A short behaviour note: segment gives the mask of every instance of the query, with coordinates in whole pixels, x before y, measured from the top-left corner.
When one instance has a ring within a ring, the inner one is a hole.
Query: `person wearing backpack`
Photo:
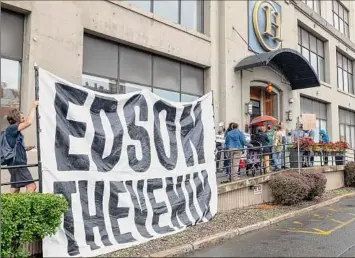
[[[24,138],[22,132],[24,130],[31,126],[35,115],[36,108],[38,105],[38,101],[34,101],[31,107],[28,117],[25,119],[23,114],[18,109],[14,109],[10,110],[7,119],[10,125],[4,131],[1,136],[1,165],[13,166],[20,165],[27,165],[27,156],[26,151],[30,149],[25,147],[24,142]],[[36,186],[30,173],[28,167],[22,168],[14,168],[8,169],[10,173],[10,178],[11,186],[10,193],[20,193],[20,188],[25,187],[27,192],[35,192]]]

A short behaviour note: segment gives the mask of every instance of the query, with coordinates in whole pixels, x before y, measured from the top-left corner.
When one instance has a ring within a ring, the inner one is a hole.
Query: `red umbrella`
[[[250,122],[250,126],[261,126],[265,123],[271,122],[271,123],[275,124],[279,121],[277,119],[271,116],[267,115],[262,115],[257,117],[256,117]]]

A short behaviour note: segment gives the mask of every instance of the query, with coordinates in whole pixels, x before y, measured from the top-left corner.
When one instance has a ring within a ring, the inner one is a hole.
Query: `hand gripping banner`
[[[69,207],[56,234],[43,240],[43,257],[96,256],[146,242],[150,240],[183,231],[187,227],[211,220],[217,211],[217,191],[214,156],[215,140],[212,99],[212,94],[210,93],[191,103],[179,103],[167,101],[148,91],[140,91],[127,94],[114,95],[100,93],[68,82],[42,69],[39,69],[40,133],[43,174],[43,192],[63,195],[68,202]]]

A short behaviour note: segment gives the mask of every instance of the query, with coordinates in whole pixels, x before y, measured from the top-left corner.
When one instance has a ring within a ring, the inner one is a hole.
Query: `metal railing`
[[[1,172],[3,172],[5,170],[21,168],[27,168],[38,167],[38,164],[26,164],[28,165],[23,165],[5,166],[1,166]],[[9,182],[1,183],[1,186],[5,186],[13,184],[27,183],[38,182],[40,181],[39,178],[38,179],[34,179],[29,181],[19,181]]]
[[[217,180],[219,184],[235,181],[244,177],[251,177],[265,174],[271,172],[293,168],[294,169],[298,169],[310,167],[325,166],[343,165],[351,161],[355,161],[355,150],[349,148],[342,151],[325,151],[317,148],[306,150],[297,147],[293,144],[284,144],[279,146],[280,152],[276,151],[273,146],[251,147],[241,149],[225,150],[220,147],[216,149],[216,166]]]

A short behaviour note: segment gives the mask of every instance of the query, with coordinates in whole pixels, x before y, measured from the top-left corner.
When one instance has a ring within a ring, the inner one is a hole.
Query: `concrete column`
[[[209,27],[209,33],[211,37],[211,67],[205,71],[205,75],[206,81],[205,86],[209,92],[209,90],[213,91],[214,111],[216,129],[218,124],[221,120],[220,111],[220,90],[221,88],[219,72],[220,68],[220,58],[219,53],[220,43],[219,36],[220,30],[219,15],[220,1],[205,1],[205,10],[209,12],[209,16],[205,17],[205,22]],[[207,10],[207,5],[209,7]]]
[[[336,142],[335,141],[339,140],[339,110],[338,105],[335,104],[337,103],[332,103],[327,106],[327,122],[328,132],[327,132],[330,138],[330,141]]]
[[[250,91],[251,77],[253,73],[249,70],[243,70],[243,76],[241,82],[242,82],[241,89],[241,95],[240,99],[241,103],[240,118],[241,116],[240,128],[244,130],[245,126],[245,125],[249,124],[250,120],[250,115],[247,115],[246,113],[246,109],[245,104],[249,102],[250,100]]]
[[[332,54],[327,54],[326,57],[325,63],[326,69],[325,68],[327,82],[332,86],[332,91],[337,91],[337,72],[336,63],[337,65],[336,46],[337,42],[335,41],[328,41],[325,45],[325,53],[331,53]]]
[[[355,26],[354,22],[355,22],[353,10],[355,5],[353,1],[348,1],[347,3],[350,11],[349,12],[349,16],[348,20],[349,28],[350,40],[354,42],[355,40]]]

